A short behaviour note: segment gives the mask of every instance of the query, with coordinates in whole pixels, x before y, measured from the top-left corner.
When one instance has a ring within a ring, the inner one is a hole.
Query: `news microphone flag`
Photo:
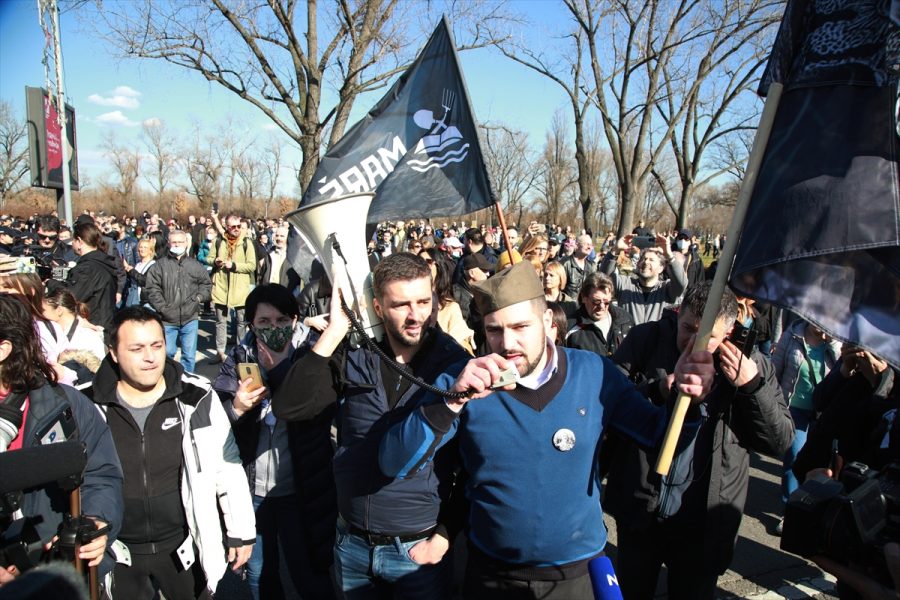
[[[760,88],[763,96],[771,83],[780,82],[784,89],[741,234],[729,282],[736,292],[792,311],[840,340],[860,345],[900,367],[900,178],[897,115],[897,49],[900,3],[875,1],[823,3],[804,0],[789,0]]]
[[[376,192],[366,222],[371,223],[398,218],[426,218],[467,214],[493,205],[494,201],[479,141],[477,128],[447,18],[443,17],[418,57],[363,119],[357,123],[324,155],[298,207],[304,208],[333,198],[361,192]]]

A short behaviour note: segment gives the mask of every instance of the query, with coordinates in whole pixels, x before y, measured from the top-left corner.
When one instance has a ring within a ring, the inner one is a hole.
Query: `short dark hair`
[[[697,318],[701,316],[706,305],[712,283],[711,281],[705,281],[696,284],[688,288],[681,304],[682,308],[689,308]],[[735,295],[730,288],[725,287],[717,316],[717,321],[722,320],[726,320],[729,325],[736,320],[738,313],[738,303]]]
[[[37,228],[45,231],[53,231],[58,233],[60,229],[60,222],[57,216],[50,215],[42,215],[37,218],[36,225]]]
[[[123,308],[117,311],[113,317],[112,326],[109,333],[110,348],[117,349],[119,331],[122,325],[127,322],[135,322],[144,323],[152,321],[156,322],[162,331],[164,331],[164,326],[160,315],[156,312],[143,306],[137,305]]]
[[[0,340],[5,340],[11,343],[13,350],[0,365],[0,378],[5,386],[16,392],[23,392],[40,387],[43,379],[55,384],[57,380],[56,372],[47,362],[29,310],[20,298],[13,294],[0,294]]]
[[[484,238],[480,230],[476,228],[471,228],[466,231],[464,235],[467,241],[476,244],[484,244]]]
[[[372,278],[373,282],[373,291],[376,298],[382,298],[386,285],[395,281],[412,281],[423,278],[431,279],[431,270],[425,260],[416,255],[409,253],[394,253],[378,262],[373,272]]]
[[[299,308],[296,300],[289,290],[280,284],[270,283],[258,286],[252,290],[245,300],[245,317],[247,322],[252,322],[255,317],[255,314],[260,303],[266,303],[271,305],[283,314],[293,317],[299,317]]]
[[[579,299],[593,292],[593,290],[598,289],[615,294],[615,287],[611,278],[606,274],[599,272],[594,272],[586,276],[583,281],[579,293]]]

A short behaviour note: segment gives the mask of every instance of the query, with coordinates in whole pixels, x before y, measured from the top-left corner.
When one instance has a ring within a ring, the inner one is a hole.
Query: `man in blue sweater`
[[[648,402],[610,361],[591,352],[555,347],[548,337],[553,314],[545,304],[542,286],[530,264],[522,263],[474,286],[475,300],[483,314],[487,344],[494,354],[470,360],[457,378],[443,374],[435,384],[471,394],[460,400],[427,399],[381,440],[379,464],[386,477],[411,477],[427,466],[435,450],[457,435],[467,481],[469,554],[465,588],[465,598],[504,598],[593,599],[587,563],[602,554],[607,540],[600,505],[600,480],[596,460],[604,430],[611,426],[645,446],[655,446],[663,436],[669,412]],[[708,352],[684,352],[675,371],[676,386],[700,402],[711,386],[714,371],[712,357]],[[492,388],[506,380],[500,375],[513,366],[518,380],[499,389]],[[687,419],[697,418],[694,406]]]

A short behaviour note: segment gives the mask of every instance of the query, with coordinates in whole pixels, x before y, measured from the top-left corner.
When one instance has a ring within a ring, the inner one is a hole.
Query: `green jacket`
[[[256,256],[253,242],[242,235],[235,245],[234,254],[230,259],[232,263],[231,268],[216,267],[216,258],[220,256],[223,262],[228,260],[228,243],[220,237],[212,245],[206,258],[206,263],[214,268],[211,275],[212,283],[212,302],[218,305],[224,305],[228,307],[244,307],[247,296],[255,285]]]

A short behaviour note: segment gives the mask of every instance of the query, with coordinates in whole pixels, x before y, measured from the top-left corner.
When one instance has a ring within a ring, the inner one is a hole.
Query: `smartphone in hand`
[[[237,365],[238,371],[238,375],[240,382],[250,378],[252,381],[249,388],[252,391],[264,386],[258,364],[254,363],[240,363]]]

